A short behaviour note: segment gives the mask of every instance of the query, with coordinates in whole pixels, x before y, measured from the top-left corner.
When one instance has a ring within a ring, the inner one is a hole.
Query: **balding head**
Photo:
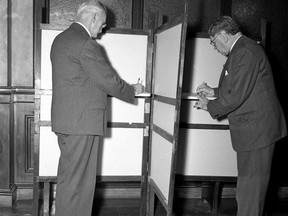
[[[107,12],[107,11],[104,5],[100,2],[95,0],[90,0],[92,1],[85,2],[81,5],[79,7],[77,11],[77,21],[81,21],[83,19],[87,16],[91,14],[97,14],[101,16],[106,16]]]
[[[81,23],[88,29],[92,36],[92,37],[96,38],[98,34],[102,32],[102,28],[106,27],[106,23],[107,11],[104,5],[100,2],[95,0],[90,0],[92,1],[85,2],[81,5],[80,6],[77,11],[77,21]]]

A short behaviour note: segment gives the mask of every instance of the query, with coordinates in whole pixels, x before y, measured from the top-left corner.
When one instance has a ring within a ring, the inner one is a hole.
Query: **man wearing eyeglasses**
[[[267,189],[269,181],[272,160],[275,144],[275,142],[287,135],[286,124],[282,109],[278,100],[274,84],[271,68],[268,60],[261,46],[241,33],[237,24],[231,17],[223,16],[213,23],[209,29],[210,43],[219,53],[228,57],[221,74],[219,81],[218,87],[213,88],[204,83],[197,88],[198,97],[199,101],[196,102],[195,107],[208,111],[212,118],[216,119],[228,116],[232,145],[237,154],[237,166],[238,172],[236,198],[238,207],[237,216],[262,216]],[[214,96],[217,98],[213,100],[207,99],[208,96]]]

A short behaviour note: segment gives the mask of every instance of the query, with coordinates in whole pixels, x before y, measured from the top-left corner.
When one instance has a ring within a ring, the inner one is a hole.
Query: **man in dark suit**
[[[234,149],[237,153],[237,164],[238,172],[236,198],[238,207],[237,216],[262,216],[267,188],[270,176],[271,165],[275,142],[287,135],[286,125],[284,115],[276,94],[271,68],[268,60],[261,46],[241,33],[236,22],[231,18],[227,16],[222,16],[215,23],[211,25],[209,32],[211,43],[219,53],[228,57],[221,74],[218,87],[212,88],[204,83],[197,88],[198,97],[199,101],[195,103],[195,107],[207,110],[213,118],[217,118],[228,117],[232,143]],[[206,96],[216,96],[215,100],[208,100]]]
[[[57,177],[56,206],[56,216],[91,216],[96,179],[97,158],[99,141],[99,136],[105,135],[106,119],[107,95],[110,95],[127,102],[134,103],[134,95],[143,92],[144,88],[141,84],[129,85],[117,75],[109,64],[104,56],[98,43],[94,40],[106,25],[106,19],[107,13],[105,7],[100,3],[96,1],[89,1],[81,5],[77,12],[77,22],[72,23],[69,28],[58,35],[53,42],[51,50],[52,74],[52,80],[53,90],[51,115],[52,131],[56,133],[61,154],[59,161]]]

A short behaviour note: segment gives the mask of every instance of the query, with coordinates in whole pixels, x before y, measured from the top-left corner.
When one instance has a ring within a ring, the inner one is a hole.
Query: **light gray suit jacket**
[[[91,39],[87,31],[79,23],[73,23],[70,27],[61,33],[54,39],[51,50],[52,74],[52,81],[53,89],[51,115],[52,131],[67,134],[96,135],[104,135],[106,127],[107,94],[130,103],[134,103],[134,87],[122,80],[108,63],[103,53],[99,44],[95,40]]]

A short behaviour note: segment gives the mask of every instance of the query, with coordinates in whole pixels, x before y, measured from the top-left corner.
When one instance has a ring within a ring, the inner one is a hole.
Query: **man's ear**
[[[228,43],[229,41],[229,36],[224,30],[220,36],[222,37],[224,43]]]
[[[97,18],[97,14],[96,12],[93,16],[92,21],[94,24],[96,22]]]

